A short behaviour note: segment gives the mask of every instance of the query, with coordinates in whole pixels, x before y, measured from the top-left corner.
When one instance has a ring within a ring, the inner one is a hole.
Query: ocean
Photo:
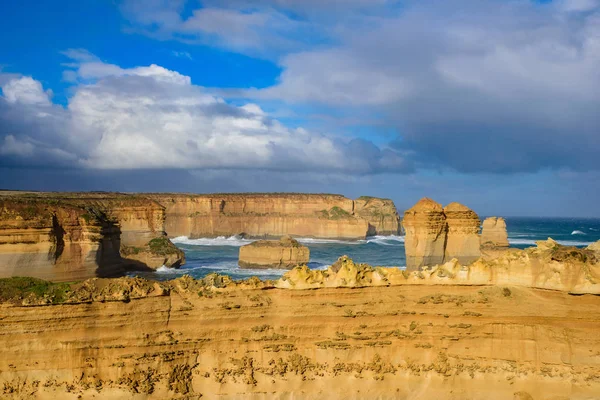
[[[252,240],[235,237],[189,239],[185,237],[179,237],[171,240],[186,253],[186,264],[179,269],[169,269],[164,267],[155,272],[136,272],[135,275],[158,280],[168,280],[187,274],[199,279],[212,272],[228,275],[235,279],[243,279],[253,276],[257,276],[263,279],[277,279],[287,271],[277,269],[255,270],[240,269],[237,264],[239,247],[252,242]],[[347,241],[313,239],[309,238],[296,238],[303,244],[309,247],[311,255],[310,269],[325,269],[343,255],[347,255],[359,262],[380,266],[392,266],[405,267],[404,236],[373,236],[365,240]],[[586,246],[600,239],[600,219],[548,218],[513,218],[506,218],[510,247],[524,248],[534,246],[536,240],[544,240],[550,237],[562,244],[580,247]]]

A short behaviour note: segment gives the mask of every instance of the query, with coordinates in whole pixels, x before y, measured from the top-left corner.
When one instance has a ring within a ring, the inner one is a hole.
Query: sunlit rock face
[[[402,223],[405,231],[405,246],[407,269],[414,269],[426,265],[434,265],[443,263],[444,259],[448,227],[442,205],[428,198],[423,198],[411,208],[405,211]]]
[[[481,239],[481,246],[498,247],[508,247],[509,245],[507,232],[506,225],[504,218],[498,217],[489,217],[484,220],[482,228]]]
[[[411,208],[405,212],[403,222],[405,233],[406,268],[410,270],[419,268],[424,266],[440,264],[455,258],[465,265],[481,257],[479,232],[480,220],[476,213],[467,207],[459,203],[451,203],[444,208],[442,205],[428,198],[423,198]]]
[[[445,260],[448,261],[454,258],[458,259],[461,263],[466,264],[470,263],[476,260],[481,256],[479,231],[480,225],[480,220],[476,213],[469,208],[459,203],[454,202],[447,205],[444,209],[444,213],[446,217],[446,222],[448,226],[447,238],[445,252]]]
[[[288,236],[284,236],[279,241],[269,240],[261,240],[241,247],[239,255],[239,264],[241,268],[256,269],[264,269],[268,268],[285,269],[290,269],[296,266],[308,263],[310,255],[308,247],[302,245],[297,241]]]

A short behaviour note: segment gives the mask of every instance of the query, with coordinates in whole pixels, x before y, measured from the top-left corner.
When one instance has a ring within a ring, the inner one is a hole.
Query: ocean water
[[[213,272],[230,275],[233,279],[243,279],[253,276],[257,276],[263,279],[278,279],[286,270],[269,269],[265,270],[241,270],[237,264],[239,247],[253,241],[236,237],[223,237],[208,239],[189,239],[185,237],[179,237],[171,240],[186,253],[186,263],[181,269],[170,269],[163,267],[155,272],[135,273],[136,275],[159,280],[168,280],[186,274],[199,278]],[[310,269],[325,269],[343,255],[348,255],[356,261],[381,266],[392,266],[405,267],[404,236],[373,236],[365,240],[349,241],[327,240],[304,238],[298,238],[299,241],[310,248],[311,256]],[[561,244],[582,247],[600,239],[600,219],[546,218],[514,218],[506,218],[509,241],[512,247],[524,248],[534,246],[536,240],[544,240],[551,236]]]

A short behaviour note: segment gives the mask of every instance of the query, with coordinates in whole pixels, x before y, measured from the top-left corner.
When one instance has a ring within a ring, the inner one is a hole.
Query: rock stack
[[[488,247],[508,247],[509,245],[507,232],[506,225],[504,218],[498,217],[489,217],[483,222],[481,238],[481,245]]]
[[[402,222],[405,232],[405,248],[407,269],[415,269],[425,265],[434,265],[443,263],[444,259],[448,227],[442,205],[428,198],[423,198],[412,207],[404,213],[404,218]]]
[[[310,254],[308,247],[301,245],[299,242],[288,236],[284,236],[279,241],[273,240],[260,240],[244,246],[240,247],[239,260],[238,264],[241,268],[254,269],[276,268],[281,269],[291,269],[296,266],[308,263]]]
[[[480,220],[476,213],[467,207],[457,202],[454,202],[447,205],[444,209],[448,231],[445,252],[445,260],[448,261],[456,257],[462,264],[468,264],[476,260],[481,256],[479,231],[480,227]]]
[[[479,231],[480,221],[476,213],[464,205],[457,203],[451,203],[444,208],[438,203],[428,198],[424,198],[404,213],[403,225],[406,233],[405,240],[406,264],[407,269],[412,270],[425,266],[441,264],[456,257],[462,264],[469,264],[481,256]]]

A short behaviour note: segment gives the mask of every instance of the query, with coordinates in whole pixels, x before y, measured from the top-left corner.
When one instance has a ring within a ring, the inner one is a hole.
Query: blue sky
[[[0,189],[224,192],[229,191],[284,191],[335,192],[354,197],[365,194],[393,198],[400,208],[407,208],[424,195],[444,203],[462,201],[484,215],[600,216],[600,160],[600,0],[567,0],[538,2],[515,0],[394,1],[390,0],[213,0],[27,1],[0,3]]]

